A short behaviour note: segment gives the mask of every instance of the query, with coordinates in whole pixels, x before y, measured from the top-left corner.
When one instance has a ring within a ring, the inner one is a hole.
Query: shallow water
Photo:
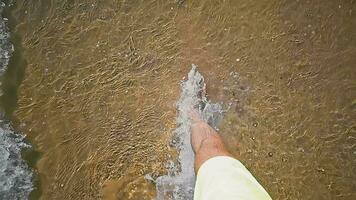
[[[77,1],[42,0],[37,2],[17,0],[12,12],[17,22],[16,33],[22,36],[23,55],[27,62],[24,79],[18,91],[18,105],[13,118],[16,129],[26,134],[31,143],[41,156],[36,163],[39,179],[37,194],[42,199],[153,199],[156,195],[155,183],[146,179],[148,174],[154,181],[157,177],[167,174],[167,163],[178,160],[179,155],[171,141],[177,126],[176,104],[181,94],[180,82],[189,71],[192,63],[197,64],[207,86],[207,97],[212,101],[230,108],[225,114],[219,129],[230,151],[245,164],[265,187],[274,199],[355,199],[356,181],[355,173],[356,159],[355,139],[356,79],[356,30],[355,1],[262,0],[257,2],[233,0],[221,1],[155,1],[151,0],[117,1],[110,0],[81,2]]]

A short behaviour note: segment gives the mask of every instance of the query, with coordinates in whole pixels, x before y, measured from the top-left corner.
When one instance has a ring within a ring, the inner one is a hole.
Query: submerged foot
[[[221,136],[208,124],[201,118],[198,112],[193,108],[189,113],[191,120],[191,144],[196,156],[195,161],[195,170],[197,171],[204,162],[213,157],[220,156],[228,156],[230,155],[226,149],[223,143]]]

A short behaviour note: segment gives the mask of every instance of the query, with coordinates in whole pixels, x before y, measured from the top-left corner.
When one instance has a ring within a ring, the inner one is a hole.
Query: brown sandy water
[[[24,132],[41,156],[36,164],[39,180],[38,188],[32,198],[49,199],[153,199],[155,195],[155,185],[143,178],[146,173],[156,177],[165,173],[165,163],[175,157],[175,151],[168,145],[175,126],[175,102],[179,96],[179,82],[187,73],[192,63],[197,64],[201,73],[205,76],[210,99],[233,105],[225,117],[220,129],[230,150],[252,171],[274,199],[356,199],[356,113],[356,2],[352,0],[278,1],[271,0],[249,1],[232,0],[222,1],[110,0],[81,2],[52,0],[31,1],[17,0],[13,9],[13,14],[18,24],[15,31],[22,36],[23,56],[26,61],[25,76],[18,92],[18,106],[14,114],[18,130]]]

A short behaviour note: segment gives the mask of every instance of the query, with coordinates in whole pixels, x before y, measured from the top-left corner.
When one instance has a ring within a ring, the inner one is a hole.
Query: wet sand
[[[175,103],[179,96],[179,83],[189,70],[192,63],[197,64],[201,73],[205,76],[209,98],[233,106],[226,114],[220,129],[231,152],[252,171],[274,199],[355,199],[356,183],[355,178],[356,155],[355,143],[356,133],[355,113],[356,109],[356,1],[267,1],[250,2],[233,0],[229,1],[87,1],[83,3],[75,1],[45,1],[31,2],[19,0],[12,11],[18,25],[15,30],[22,38],[23,56],[26,61],[24,80],[18,90],[18,105],[13,116],[17,129],[23,132],[41,155],[35,166],[39,177],[39,188],[36,192],[40,199],[151,199],[155,196],[155,185],[142,177],[147,173],[156,177],[165,173],[165,164],[177,155],[169,143],[175,128]]]

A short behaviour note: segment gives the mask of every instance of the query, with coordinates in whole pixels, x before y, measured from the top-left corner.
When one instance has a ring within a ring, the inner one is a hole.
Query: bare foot
[[[191,142],[193,149],[195,153],[195,171],[197,172],[200,167],[204,162],[213,157],[220,156],[230,156],[223,143],[221,136],[209,125],[203,120],[202,120],[197,111],[193,109],[190,113],[191,121]]]

